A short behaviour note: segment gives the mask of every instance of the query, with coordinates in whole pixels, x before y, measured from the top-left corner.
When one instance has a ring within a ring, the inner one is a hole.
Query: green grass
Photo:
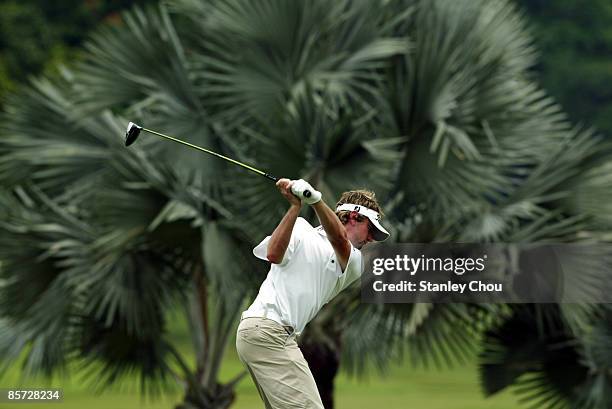
[[[343,374],[339,375],[336,381],[336,409],[403,409],[407,408],[430,409],[520,409],[515,396],[508,391],[485,400],[479,388],[476,364],[441,371],[435,370],[414,369],[408,364],[399,364],[391,367],[386,376],[382,377],[373,370],[366,380],[358,380]],[[47,408],[62,409],[172,409],[181,399],[181,393],[178,387],[172,392],[154,401],[142,398],[137,391],[135,380],[131,380],[112,390],[99,394],[94,393],[83,381],[79,374],[63,379],[46,380],[42,378],[28,379],[21,383],[19,370],[16,365],[0,377],[0,388],[29,387],[58,387],[64,389],[64,400],[60,403],[12,404],[0,403],[0,409],[43,409]],[[264,409],[251,378],[245,377],[236,388],[237,398],[231,409]],[[189,334],[186,324],[179,313],[171,313],[168,322],[172,324],[170,330],[177,345],[187,358],[192,361],[193,357],[189,342]],[[236,355],[232,340],[225,355],[220,377],[222,381],[227,381],[242,371],[242,366]]]
[[[379,409],[382,405],[385,409],[414,408],[441,409],[519,409],[515,396],[507,392],[489,399],[483,398],[478,386],[476,369],[474,365],[442,371],[433,370],[413,369],[408,365],[398,365],[391,368],[386,377],[380,377],[373,371],[367,380],[350,379],[344,373],[338,377],[336,384],[336,409],[343,409]],[[134,408],[149,409],[166,409],[171,408],[180,401],[180,391],[175,391],[157,401],[151,402],[140,397],[133,386],[123,385],[123,390],[115,390],[96,395],[78,380],[77,376],[63,380],[45,381],[41,379],[31,379],[20,385],[18,368],[13,368],[0,380],[2,387],[37,387],[48,386],[61,387],[65,390],[63,403],[37,404],[0,404],[0,408],[13,409],[39,408],[84,409],[130,409]],[[250,378],[245,378],[237,387],[237,399],[232,409],[255,409],[264,407]],[[236,356],[234,350],[230,348],[225,358],[221,376],[223,380],[229,379],[241,370],[241,365]]]
[[[407,365],[398,365],[391,368],[386,377],[381,377],[372,371],[367,380],[358,380],[342,374],[337,378],[335,396],[336,409],[403,409],[407,408],[450,409],[520,409],[516,397],[507,391],[487,400],[479,390],[477,369],[475,365],[443,371],[420,369],[416,370]],[[264,408],[250,379],[246,378],[237,388],[238,399],[234,408],[239,409]],[[234,362],[228,359],[226,367],[233,366]]]

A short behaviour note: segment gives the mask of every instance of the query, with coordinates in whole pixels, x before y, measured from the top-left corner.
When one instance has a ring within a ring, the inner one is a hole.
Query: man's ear
[[[349,215],[349,222],[352,222],[350,223],[355,224],[357,220],[358,216],[358,213],[355,211],[351,211]]]

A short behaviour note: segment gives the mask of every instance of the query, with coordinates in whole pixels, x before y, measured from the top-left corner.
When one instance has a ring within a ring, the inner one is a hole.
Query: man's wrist
[[[304,203],[309,205],[313,205],[321,200],[321,193],[313,188],[309,183],[302,179],[292,181],[291,188],[291,192],[296,196]]]

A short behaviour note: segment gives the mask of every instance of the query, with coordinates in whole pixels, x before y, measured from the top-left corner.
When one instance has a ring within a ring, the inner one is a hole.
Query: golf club
[[[141,131],[147,132],[184,145],[191,148],[201,151],[220,158],[249,170],[265,177],[275,182],[276,182],[280,179],[258,169],[210,150],[190,143],[143,127],[131,122],[129,122],[126,132],[125,139],[125,147],[129,146],[133,144],[139,136]],[[311,192],[307,190],[302,194],[306,197],[311,197]]]

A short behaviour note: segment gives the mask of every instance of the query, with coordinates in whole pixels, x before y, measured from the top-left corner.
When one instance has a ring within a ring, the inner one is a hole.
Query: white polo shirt
[[[260,288],[258,295],[250,307],[242,314],[242,318],[255,317],[264,317],[275,320],[281,324],[293,327],[298,334],[302,332],[307,324],[325,304],[350,284],[359,278],[363,270],[361,251],[351,246],[350,258],[343,273],[337,260],[335,252],[322,227],[314,228],[304,219],[299,216],[294,226],[288,246],[281,263],[272,264],[267,276]],[[267,248],[271,236],[267,236],[253,251],[254,255],[267,262]]]

